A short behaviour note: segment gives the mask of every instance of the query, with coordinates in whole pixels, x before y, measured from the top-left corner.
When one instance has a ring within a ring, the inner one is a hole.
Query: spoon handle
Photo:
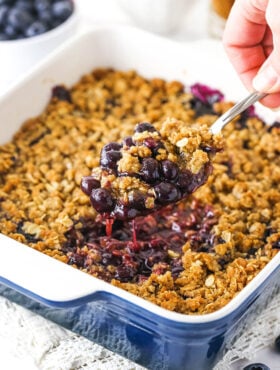
[[[218,133],[222,130],[224,126],[230,122],[238,115],[244,111],[259,100],[263,98],[267,95],[266,93],[258,92],[255,91],[249,95],[241,101],[236,104],[215,121],[213,125],[210,127],[210,131],[214,134]]]

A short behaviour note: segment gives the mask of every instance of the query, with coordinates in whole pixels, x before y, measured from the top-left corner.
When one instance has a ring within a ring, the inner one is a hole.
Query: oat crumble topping
[[[110,239],[106,235],[105,222],[90,205],[89,197],[80,190],[81,178],[91,176],[93,167],[98,169],[101,149],[109,142],[121,143],[123,137],[132,137],[134,127],[141,122],[150,122],[161,135],[170,137],[180,150],[186,149],[186,158],[191,153],[188,163],[189,169],[195,173],[207,160],[207,150],[197,149],[199,137],[177,136],[178,132],[174,123],[183,122],[187,130],[194,125],[208,128],[231,103],[224,101],[219,93],[204,94],[202,86],[198,84],[189,91],[178,81],[167,82],[161,79],[145,79],[133,71],[117,71],[110,69],[98,69],[86,75],[70,89],[58,85],[53,91],[52,99],[40,116],[28,120],[9,143],[0,146],[0,232],[94,276],[99,277],[167,309],[187,314],[202,314],[212,312],[222,307],[241,291],[277,253],[280,248],[280,126],[277,122],[268,128],[250,109],[223,130],[225,148],[213,158],[213,171],[206,183],[193,194],[177,204],[164,207],[151,214],[135,219],[138,245],[133,244],[130,221],[116,219]],[[118,164],[119,171],[140,171],[135,152],[144,159],[151,155],[150,148],[141,146],[129,148]],[[105,178],[126,195],[126,189],[143,186],[147,190],[140,180],[124,176],[118,178],[112,172]],[[168,146],[168,151],[159,150],[157,160],[169,160],[175,162],[177,157]],[[153,197],[147,197],[146,208],[154,207]]]

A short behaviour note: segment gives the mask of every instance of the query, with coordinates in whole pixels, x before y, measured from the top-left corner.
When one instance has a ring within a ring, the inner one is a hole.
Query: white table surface
[[[75,0],[80,10],[80,14],[82,18],[82,23],[76,32],[80,32],[86,25],[125,24],[133,24],[130,18],[122,9],[119,5],[117,0]],[[188,14],[186,14],[179,27],[176,31],[166,36],[176,41],[185,42],[209,38],[208,22],[209,0],[190,0],[195,1],[195,5],[191,9]],[[10,348],[10,344],[5,342],[0,337],[1,359],[0,369],[13,370],[17,369],[26,370],[39,370],[30,358],[22,359],[15,358],[11,353]],[[273,370],[280,369],[280,356],[268,349],[260,352],[254,362],[262,362],[267,364]],[[13,69],[11,64],[9,71],[2,71],[0,67],[0,95],[4,93],[12,83],[16,82],[20,77]],[[235,370],[240,369],[248,363],[248,361],[233,367]]]

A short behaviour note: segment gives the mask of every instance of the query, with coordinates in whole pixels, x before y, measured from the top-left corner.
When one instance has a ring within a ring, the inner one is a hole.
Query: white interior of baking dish
[[[49,100],[52,87],[62,83],[69,87],[79,80],[81,76],[97,67],[110,67],[123,70],[133,69],[147,78],[160,77],[170,80],[177,79],[188,85],[196,82],[200,82],[222,90],[225,94],[227,99],[238,100],[247,94],[225,56],[221,43],[208,40],[190,43],[176,43],[134,28],[122,27],[97,28],[77,37],[58,49],[14,86],[0,100],[0,144],[4,143],[11,139],[13,134],[17,131],[25,119],[38,115],[44,108]],[[84,273],[0,234],[0,280],[7,281],[48,301],[59,302],[66,302],[90,295],[97,291],[106,291],[121,297],[161,316],[181,322],[207,322],[221,318],[233,311],[240,304],[280,265],[280,253],[274,258],[242,292],[225,307],[216,312],[201,316],[191,316],[170,312],[118,288]],[[265,109],[260,108],[260,113],[269,120],[273,120],[273,115]]]

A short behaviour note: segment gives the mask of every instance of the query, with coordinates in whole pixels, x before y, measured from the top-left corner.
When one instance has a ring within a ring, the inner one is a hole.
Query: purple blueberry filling
[[[206,206],[195,201],[189,206],[181,207],[177,205],[168,206],[146,217],[140,217],[135,220],[135,229],[137,233],[137,243],[133,242],[131,222],[116,220],[112,226],[111,237],[106,236],[106,225],[100,216],[95,219],[82,219],[65,234],[66,242],[63,248],[68,256],[68,263],[93,272],[96,276],[108,281],[115,279],[124,282],[140,282],[148,278],[152,273],[161,274],[167,271],[171,271],[173,277],[177,277],[183,269],[182,262],[182,247],[188,240],[193,249],[202,248],[208,252],[212,250],[215,242],[212,232],[213,225],[217,223],[217,218],[210,206]]]

